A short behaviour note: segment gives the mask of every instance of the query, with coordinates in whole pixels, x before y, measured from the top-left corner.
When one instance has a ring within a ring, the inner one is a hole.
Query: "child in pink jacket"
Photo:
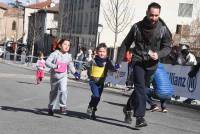
[[[43,53],[41,52],[40,51],[36,65],[37,69],[36,74],[36,83],[39,84],[40,84],[43,78],[44,78],[45,68],[45,60],[43,59],[44,57]]]

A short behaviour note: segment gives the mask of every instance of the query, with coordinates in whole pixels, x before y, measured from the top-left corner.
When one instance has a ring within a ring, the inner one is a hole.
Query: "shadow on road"
[[[25,84],[29,84],[32,85],[30,84],[35,85],[37,84],[33,82],[27,82],[21,81],[17,81],[18,83]]]
[[[123,121],[111,118],[105,117],[97,116],[98,119],[102,119],[107,120],[114,121],[122,123],[126,123]]]
[[[120,120],[115,119],[106,117],[97,116],[95,121],[102,123],[103,123],[116,126],[123,127],[133,130],[139,130],[139,129],[125,125],[117,123],[112,122],[114,121],[122,123],[126,123]],[[86,120],[86,119],[90,119],[88,115],[85,113],[74,111],[68,111],[68,114],[65,116],[72,117],[73,117]]]
[[[69,109],[66,116],[71,117],[77,118],[80,119],[84,119],[85,120],[89,118],[89,116],[85,113],[75,111],[71,111]]]
[[[40,115],[44,115],[49,116],[48,113],[48,109],[37,109],[39,108],[33,109],[29,109],[21,108],[6,106],[0,106],[1,110],[16,112],[27,112],[36,114]],[[106,117],[103,117],[97,116],[96,120],[93,120],[101,123],[103,123],[116,126],[123,127],[133,130],[139,130],[139,129],[125,125],[117,123],[111,122],[112,121],[116,121],[121,123],[125,123],[124,122],[119,120]],[[74,111],[68,111],[68,114],[65,116],[72,117],[73,117],[81,119],[89,119],[89,116],[85,113]],[[62,118],[59,116],[55,116],[55,115],[51,117]]]
[[[127,104],[122,104],[113,102],[107,101],[103,101],[103,102],[113,105],[123,107]]]
[[[1,110],[9,111],[16,112],[27,112],[36,114],[40,115],[44,115],[49,116],[48,113],[48,109],[40,109],[36,108],[34,109],[29,109],[21,108],[6,106],[0,106],[1,108]],[[53,117],[62,118],[59,116],[51,116]]]
[[[130,127],[131,126],[123,125],[124,124],[114,123],[114,122],[107,121],[107,120],[113,120],[114,121],[122,122],[123,121],[115,120],[115,119],[111,119],[111,118],[104,118],[104,117],[99,117],[98,115],[95,121],[94,121],[101,122],[101,123],[109,124],[110,125],[118,126],[118,127],[124,127],[132,130],[141,130],[137,128],[134,128],[134,127]],[[102,119],[106,119],[106,120],[102,120]],[[124,123],[124,122],[123,123]]]
[[[21,81],[16,81],[19,83],[24,84],[37,85],[39,85],[33,82],[29,82]],[[49,84],[50,82],[42,81],[40,84],[44,83],[47,84],[45,83]]]

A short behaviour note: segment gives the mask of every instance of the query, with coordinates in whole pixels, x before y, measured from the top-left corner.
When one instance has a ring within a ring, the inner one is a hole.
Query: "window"
[[[16,21],[13,21],[12,26],[12,30],[16,30]]]
[[[88,25],[88,13],[85,13],[85,21],[84,26],[87,27]]]
[[[98,7],[100,2],[100,0],[94,0],[95,2],[95,7]]]
[[[74,13],[73,22],[73,33],[77,32],[76,31],[75,29],[76,25],[76,15]]]
[[[177,25],[176,28],[176,34],[181,34],[182,26],[183,25]]]
[[[82,29],[83,21],[83,13],[81,13],[80,16],[80,33],[82,33]]]
[[[77,3],[78,5],[77,0],[75,0],[74,3],[74,10],[78,9],[77,8]]]
[[[193,4],[183,3],[179,3],[179,5],[178,16],[183,17],[192,17],[193,8]]]
[[[179,23],[176,27],[176,34],[181,34],[181,36],[186,37],[188,37],[190,33],[190,26],[188,25],[179,25]]]
[[[84,9],[84,0],[82,0],[82,4],[81,9]]]
[[[95,11],[93,14],[93,29],[92,33],[95,34],[97,26],[97,16]]]
[[[90,19],[89,26],[89,34],[92,34],[92,27],[93,29],[92,22],[93,24],[92,19],[93,19],[92,16],[92,12],[90,12],[90,16],[88,17],[90,17],[89,21]]]
[[[82,1],[83,0],[79,0],[78,7],[79,11],[81,9]]]
[[[95,1],[96,0],[91,0],[91,8],[94,8],[94,4],[96,3],[94,3]]]

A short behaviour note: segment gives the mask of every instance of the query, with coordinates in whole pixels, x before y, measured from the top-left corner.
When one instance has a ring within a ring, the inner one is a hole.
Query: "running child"
[[[92,94],[91,99],[88,106],[87,113],[91,118],[92,119],[96,119],[95,112],[97,111],[97,107],[101,97],[101,95],[103,91],[104,87],[104,83],[108,70],[114,71],[118,71],[116,70],[119,69],[119,65],[118,64],[114,66],[113,65],[107,56],[107,47],[105,43],[102,43],[98,45],[96,49],[96,54],[94,58],[86,65],[86,67],[88,71],[89,83],[91,90]]]
[[[68,92],[67,87],[67,76],[68,68],[74,74],[75,78],[80,79],[80,74],[77,73],[75,69],[74,64],[72,61],[72,57],[70,53],[69,55],[70,45],[70,41],[65,39],[61,39],[58,43],[57,50],[56,50],[52,53],[50,55],[46,61],[46,66],[50,68],[51,68],[50,71],[51,72],[50,76],[51,90],[49,96],[48,114],[52,116],[53,116],[54,112],[54,110],[58,107],[60,107],[60,110],[61,114],[67,114],[67,105],[66,107],[67,100],[67,96]],[[59,105],[59,106],[56,105],[60,104]]]
[[[36,65],[37,70],[36,73],[36,84],[40,84],[43,78],[44,78],[45,68],[45,62],[44,58],[43,60],[44,56],[42,52],[39,52],[38,59]]]

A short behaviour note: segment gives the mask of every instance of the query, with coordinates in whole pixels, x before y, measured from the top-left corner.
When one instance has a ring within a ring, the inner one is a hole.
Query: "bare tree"
[[[30,18],[29,16],[29,24],[28,28],[29,26],[28,38],[28,42],[26,43],[30,44],[29,51],[30,52],[28,52],[31,57],[30,56],[30,61],[32,64],[33,60],[35,46],[36,34],[36,18],[35,20],[36,16],[36,12],[35,10],[33,14]]]
[[[107,23],[107,24],[112,32],[114,32],[115,37],[114,40],[114,55],[113,60],[116,61],[117,50],[116,46],[117,40],[118,42],[118,37],[119,33],[123,32],[126,28],[131,22],[133,18],[134,12],[135,11],[130,9],[132,8],[129,8],[130,0],[109,0],[106,6],[101,5],[103,10],[104,17]]]
[[[200,57],[200,50],[199,52],[200,48],[200,6],[199,8],[200,1],[194,1],[196,2],[192,5],[194,5],[194,9],[196,9],[197,10],[195,16],[195,18],[191,23],[189,27],[189,32],[190,34],[186,37],[189,43],[190,43],[190,47],[192,51],[195,55],[195,56]]]
[[[191,50],[195,55],[196,56],[200,57],[198,56],[200,56],[200,51],[199,53],[200,47],[200,19],[199,17],[197,18],[191,23],[190,28],[190,34],[188,38],[189,38],[189,40],[191,47],[190,45]]]

